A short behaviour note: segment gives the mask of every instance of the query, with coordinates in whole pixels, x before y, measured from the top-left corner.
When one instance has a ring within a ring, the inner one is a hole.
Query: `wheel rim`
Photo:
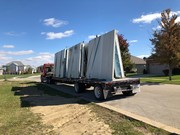
[[[96,98],[100,98],[101,94],[101,88],[99,87],[95,87],[94,93],[95,93]]]

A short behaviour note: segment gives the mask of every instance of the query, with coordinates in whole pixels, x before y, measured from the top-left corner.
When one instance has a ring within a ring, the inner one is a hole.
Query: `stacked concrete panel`
[[[65,77],[66,69],[66,56],[67,50],[66,49],[61,51],[60,51],[55,54],[55,67],[54,71],[55,73],[55,77],[64,78]]]
[[[55,54],[55,77],[77,78],[96,79],[103,79],[108,81],[112,81],[116,79],[123,78],[124,74],[121,57],[118,39],[117,35],[115,30],[112,31],[107,33],[101,36],[95,38],[85,45],[83,44],[85,43],[80,43],[66,50],[61,51]]]
[[[82,71],[83,70],[82,67],[83,69],[82,65],[83,59],[82,57],[84,45],[83,43],[80,43],[68,49],[68,55],[67,55],[68,57],[67,62],[68,64],[66,77],[69,78],[80,78],[82,74],[81,70]]]
[[[89,79],[96,78],[94,79],[99,79],[112,80],[124,77],[123,69],[122,64],[119,46],[117,35],[115,30],[112,31],[101,36],[97,37],[89,42],[87,46],[88,51],[88,55],[87,68],[86,77]]]
[[[59,77],[60,72],[59,74],[60,69],[59,71],[60,65],[60,52],[58,52],[55,54],[54,65],[55,63],[54,70],[54,75],[55,77]]]

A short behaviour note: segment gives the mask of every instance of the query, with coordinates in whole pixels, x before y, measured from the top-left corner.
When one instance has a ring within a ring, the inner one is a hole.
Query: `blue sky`
[[[153,30],[159,29],[157,21],[160,17],[160,12],[168,8],[172,10],[174,14],[180,15],[180,0],[167,0],[169,1],[159,0],[154,1],[152,0],[93,0],[23,0],[0,0],[0,66],[14,60],[19,60],[26,64],[37,66],[46,62],[53,62],[54,53],[83,41],[88,41],[96,35],[100,35],[113,29],[119,30],[119,34],[124,35],[124,38],[127,39],[130,45],[129,49],[131,54],[135,56],[141,57],[150,55],[152,50],[152,46],[149,40],[152,36]],[[177,21],[180,21],[179,17]]]

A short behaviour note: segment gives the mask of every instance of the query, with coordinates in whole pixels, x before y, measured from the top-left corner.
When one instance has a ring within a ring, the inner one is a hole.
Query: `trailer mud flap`
[[[105,99],[106,99],[113,96],[110,90],[106,89],[103,89],[104,100]]]
[[[132,91],[133,93],[137,93],[140,92],[140,85],[139,84],[137,85],[132,85],[131,88],[132,86]]]

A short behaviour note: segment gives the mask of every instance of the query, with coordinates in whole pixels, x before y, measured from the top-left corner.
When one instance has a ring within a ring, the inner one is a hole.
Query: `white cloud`
[[[7,35],[12,36],[17,36],[17,34],[13,32],[6,32],[3,34]]]
[[[14,55],[18,56],[21,55],[25,55],[34,53],[34,51],[32,50],[23,50],[21,51],[0,51],[1,54],[4,55]]]
[[[101,33],[94,35],[96,34],[89,35],[87,39],[85,40],[90,40],[96,38],[97,35],[98,37],[106,33],[107,33],[107,31],[105,32],[99,32]],[[116,30],[117,33],[120,31]]]
[[[13,58],[11,57],[4,56],[0,56],[0,68],[3,64],[4,65],[13,60]]]
[[[63,38],[68,37],[74,34],[74,31],[72,30],[68,30],[68,31],[56,33],[54,32],[49,32],[45,33],[47,32],[43,32],[40,34],[48,36],[46,38],[46,39],[50,39],[51,40],[55,39],[59,39]]]
[[[139,18],[132,19],[134,20],[131,22],[136,23],[151,23],[152,21],[157,19],[161,17],[161,14],[159,13],[151,13],[153,14],[141,15],[141,17]]]
[[[96,35],[90,35],[88,36],[88,40],[90,40],[96,38],[96,36],[100,36],[108,32],[102,32]]]
[[[33,50],[29,50],[15,51],[6,51],[0,50],[0,66],[3,65],[7,64],[8,62],[13,61],[20,60],[16,58],[18,57],[22,57],[23,55],[23,58],[25,54],[26,55],[34,53],[34,51]]]
[[[176,22],[175,20],[176,24],[178,22],[180,22],[180,17],[177,17]]]
[[[151,55],[144,54],[143,55],[135,56],[143,59],[145,56],[146,58],[150,56]]]
[[[0,68],[3,64],[4,65],[8,62],[12,60],[13,58],[9,56],[6,56],[4,53],[3,55],[0,51]]]
[[[16,56],[10,57],[13,56],[8,54],[10,53],[3,53],[3,55],[0,51],[0,66],[3,65],[7,64],[8,62],[15,61],[20,61],[24,64],[27,65],[36,66],[36,67],[41,65],[45,63],[54,63],[54,54],[47,52],[42,52],[35,54],[33,54],[35,55],[31,57],[27,57],[23,56],[23,57]]]
[[[162,27],[159,25],[156,27],[151,28],[155,31],[156,30],[160,30]]]
[[[136,23],[150,23],[155,20],[161,18],[161,13],[150,13],[152,14],[142,15],[141,16],[141,17],[133,19],[133,21],[131,22]],[[172,16],[173,14],[180,15],[180,11],[172,11],[170,15]],[[177,21],[180,21],[179,17],[178,16]]]
[[[96,38],[96,35],[89,35],[88,38],[90,40]]]
[[[137,40],[132,40],[128,41],[128,43],[135,43],[139,41]]]
[[[22,60],[23,63],[30,65],[37,66],[41,65],[45,63],[54,63],[54,54],[47,52],[43,52],[41,53],[40,53],[36,56],[27,58]]]
[[[171,17],[174,13],[176,15],[180,15],[180,11],[174,11],[176,12],[172,11],[171,13]]]
[[[19,36],[27,34],[25,33],[27,32],[22,32],[18,33],[10,31],[11,32],[6,32],[3,34],[10,36]]]
[[[3,61],[7,61],[12,59],[12,57],[0,56],[0,60]]]
[[[3,45],[3,48],[14,48],[16,46],[12,45]]]
[[[176,12],[172,11],[170,15],[170,16],[174,15],[174,14],[178,16],[175,22],[178,23],[176,22],[180,22],[180,18],[179,14],[180,16],[180,11],[174,11]]]
[[[49,19],[44,19],[43,21],[46,26],[51,26],[56,28],[59,27],[63,25],[67,25],[69,23],[66,21],[60,20],[53,18],[47,18]]]

